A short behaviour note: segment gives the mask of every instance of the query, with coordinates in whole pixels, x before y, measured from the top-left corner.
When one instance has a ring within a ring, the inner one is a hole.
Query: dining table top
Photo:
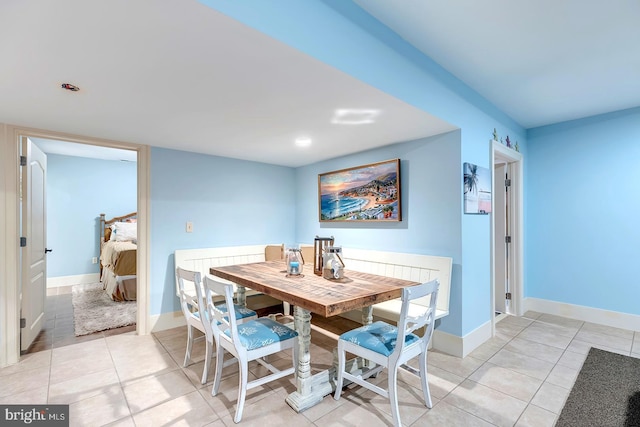
[[[326,317],[337,315],[349,311],[400,297],[402,288],[416,285],[420,283],[411,281],[373,274],[346,270],[342,279],[326,279],[313,273],[313,271],[294,276],[287,275],[285,261],[267,261],[254,263],[215,267],[210,267],[210,274],[273,297]]]

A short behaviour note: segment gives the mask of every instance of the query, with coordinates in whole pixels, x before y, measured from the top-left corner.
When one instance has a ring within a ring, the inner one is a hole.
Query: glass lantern
[[[287,275],[292,276],[296,276],[301,275],[303,270],[304,260],[300,247],[288,247],[285,251],[285,260],[287,272]]]
[[[341,247],[334,246],[326,247],[326,251],[323,258],[323,277],[326,279],[342,279],[344,276],[344,264],[341,258]]]

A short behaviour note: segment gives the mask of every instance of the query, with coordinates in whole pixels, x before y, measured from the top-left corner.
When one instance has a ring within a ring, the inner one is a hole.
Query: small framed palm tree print
[[[465,162],[463,166],[464,190],[464,214],[489,214],[492,209],[492,196],[491,177],[489,169],[478,166],[474,164]]]

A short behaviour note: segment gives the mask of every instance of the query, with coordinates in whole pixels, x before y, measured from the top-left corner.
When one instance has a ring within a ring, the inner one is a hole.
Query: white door
[[[21,200],[22,218],[22,235],[26,240],[26,246],[22,248],[21,307],[21,317],[24,321],[21,330],[21,350],[26,351],[41,331],[44,321],[44,312],[46,296],[46,173],[47,158],[45,154],[26,137],[22,137],[22,155],[26,157],[26,165],[22,166]]]
[[[494,165],[495,172],[494,175],[495,179],[494,186],[494,200],[495,206],[493,210],[495,229],[495,254],[494,258],[495,262],[495,273],[494,277],[495,283],[495,311],[501,313],[508,313],[508,307],[506,297],[508,290],[508,245],[505,240],[508,235],[508,204],[507,189],[505,182],[507,171],[507,164],[503,163]]]

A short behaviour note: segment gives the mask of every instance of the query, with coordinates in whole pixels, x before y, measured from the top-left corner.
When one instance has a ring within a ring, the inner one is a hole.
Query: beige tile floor
[[[72,291],[73,285],[47,288],[47,294],[43,327],[41,331],[27,351],[27,353],[32,353],[50,349],[93,340],[103,338],[106,336],[119,334],[137,330],[135,325],[126,326],[81,336],[75,336],[74,326],[72,298]]]
[[[214,398],[210,395],[212,376],[204,387],[199,382],[205,348],[200,345],[194,349],[194,363],[182,369],[187,328],[177,328],[145,336],[138,336],[133,333],[110,336],[24,355],[19,364],[0,369],[0,403],[27,404],[62,403],[70,404],[71,426],[232,426],[237,389],[237,369],[230,367],[225,369],[220,394]],[[399,395],[401,416],[404,426],[552,426],[570,390],[588,350],[592,346],[640,358],[640,332],[617,329],[551,315],[529,312],[522,317],[508,317],[497,324],[497,335],[462,360],[436,351],[429,352],[429,379],[434,405],[430,411],[422,404],[419,379],[408,373],[402,374]],[[391,425],[390,408],[387,400],[359,387],[347,388],[338,402],[329,396],[316,406],[298,415],[285,404],[285,396],[294,390],[293,379],[280,380],[249,391],[241,424],[247,426],[365,426],[370,427]],[[325,369],[332,364],[334,341],[313,331],[311,352],[313,373]],[[251,375],[260,375],[262,367],[251,365]],[[287,364],[286,358],[272,360],[274,364]],[[387,376],[381,373],[375,381],[385,381]]]

